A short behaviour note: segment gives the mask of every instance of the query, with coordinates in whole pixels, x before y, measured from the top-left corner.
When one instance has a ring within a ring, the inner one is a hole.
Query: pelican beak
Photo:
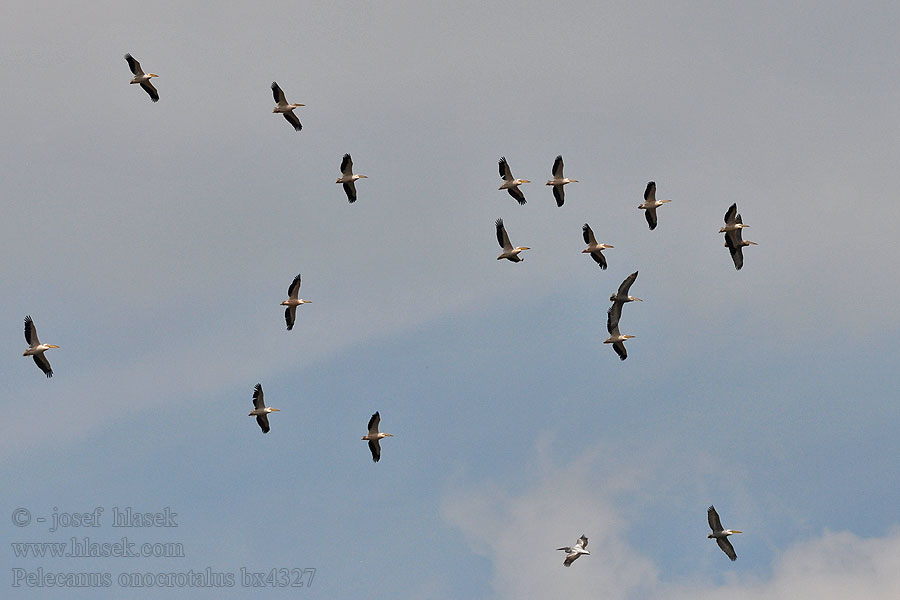
[[[149,76],[149,77],[153,78],[151,77],[159,77],[159,75],[154,73],[150,73]]]
[[[756,242],[748,241],[746,242],[750,245],[759,245]]]
[[[49,348],[60,348],[59,346],[55,345],[48,345]]]
[[[612,245],[603,244],[603,248],[606,249],[610,249],[615,247]]]
[[[393,434],[387,433],[386,432],[385,437],[393,437]]]
[[[368,178],[367,175],[359,175],[359,178]]]
[[[582,250],[581,253],[590,253],[590,250],[586,248],[587,249]]]
[[[529,180],[522,180],[524,184],[525,183],[531,183],[531,181]]]
[[[521,250],[529,250],[532,248],[528,247],[521,247]]]
[[[636,297],[635,296],[634,301],[643,301],[642,299]]]
[[[734,530],[730,532],[733,534],[738,534],[743,533],[742,531]]]
[[[279,412],[280,410],[281,409],[273,408],[270,410],[273,412]]]
[[[624,335],[623,337],[627,339],[631,339],[636,337],[637,336],[629,335]]]
[[[579,181],[577,180],[570,180],[570,183],[576,183]]]

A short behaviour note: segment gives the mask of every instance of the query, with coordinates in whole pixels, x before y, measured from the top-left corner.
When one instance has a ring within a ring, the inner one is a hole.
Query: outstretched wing
[[[627,359],[627,352],[624,343],[620,342],[616,342],[612,344],[614,350],[621,360],[623,361]]]
[[[288,294],[289,298],[294,299],[298,299],[300,286],[301,286],[301,275],[297,274],[289,286],[288,290]]]
[[[715,508],[711,505],[708,509],[708,522],[711,529],[714,533],[719,532],[724,530],[721,523],[720,518]]]
[[[563,169],[564,167],[562,155],[558,155],[554,161],[552,171],[552,175],[554,179],[563,179]]]
[[[371,452],[373,461],[377,463],[380,459],[381,449],[379,440],[371,440],[367,443]]]
[[[287,104],[284,93],[280,87],[277,83],[273,81],[271,85],[271,88],[273,92],[274,101],[278,104],[281,105]]]
[[[48,360],[43,352],[36,354],[32,355],[35,363],[48,378],[52,377],[53,373],[52,369]]]
[[[602,270],[606,270],[608,265],[607,266],[607,261],[605,257],[600,250],[590,253],[591,257],[597,262],[599,266]]]
[[[644,193],[644,198],[645,202],[655,202],[656,200],[655,193],[656,195],[656,185],[654,181],[649,181]]]
[[[716,538],[716,540],[718,545],[722,550],[732,561],[736,561],[737,557],[736,553],[732,545],[727,537]]]
[[[257,416],[256,420],[262,431],[265,434],[269,432],[270,428],[268,420],[268,416],[266,414],[262,414]]]
[[[512,181],[513,179],[509,166],[505,157],[501,157],[499,164],[499,173],[502,179],[506,181]]]
[[[159,102],[159,96],[157,90],[149,80],[140,84],[141,88],[145,90],[148,94],[153,102]]]
[[[628,296],[631,287],[635,281],[638,274],[638,270],[625,278],[620,286],[619,286],[617,295],[622,296]]]
[[[374,435],[378,433],[379,426],[380,422],[380,414],[377,410],[371,417],[367,426],[369,435]]]
[[[658,221],[655,207],[645,209],[645,217],[649,226],[650,231],[656,228]]]
[[[515,186],[507,188],[508,193],[514,198],[515,198],[520,205],[525,205],[526,201],[524,194],[519,188],[518,186]]]
[[[589,224],[585,223],[582,228],[583,232],[583,238],[586,244],[592,245],[596,245],[596,240],[592,229]]]
[[[286,330],[291,331],[294,325],[296,317],[296,306],[288,306],[285,311]]]
[[[36,330],[36,328],[30,315],[25,316],[24,334],[26,341],[31,348],[40,344]]]
[[[258,383],[254,388],[253,398],[253,402],[254,408],[258,410],[265,408],[264,397],[262,386]]]
[[[284,118],[292,125],[295,131],[301,131],[302,125],[297,116],[293,111],[289,111],[283,113]]]
[[[511,244],[504,226],[502,219],[498,218],[495,222],[497,238],[500,245],[503,249],[507,250],[511,250],[512,248]]]
[[[132,73],[136,76],[143,76],[144,74],[142,70],[139,62],[129,53],[125,55],[125,59],[127,62]]]
[[[343,176],[348,176],[352,175],[353,165],[351,155],[346,152],[342,159],[340,169]]]
[[[555,185],[552,186],[554,198],[555,198],[558,207],[563,206],[565,199],[565,191],[563,185]]]
[[[347,182],[343,184],[343,188],[348,199],[348,202],[352,204],[357,200],[357,191],[355,186],[355,182]]]
[[[729,208],[726,213],[724,219],[725,223],[728,224],[734,223],[735,216],[737,210],[736,203],[733,203]]]

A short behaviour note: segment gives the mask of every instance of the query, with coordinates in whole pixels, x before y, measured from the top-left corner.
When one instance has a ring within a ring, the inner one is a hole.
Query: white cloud
[[[607,451],[597,446],[566,465],[554,465],[540,449],[533,482],[526,489],[512,491],[492,483],[462,491],[443,502],[443,517],[462,531],[473,551],[492,563],[492,587],[497,598],[537,598],[558,597],[602,591],[603,598],[626,598],[721,599],[725,593],[733,600],[785,600],[858,598],[896,600],[900,597],[900,529],[894,527],[882,537],[864,539],[850,532],[825,532],[816,537],[792,543],[784,537],[785,551],[776,554],[769,570],[760,575],[759,570],[728,573],[721,582],[710,581],[707,573],[666,574],[651,558],[643,555],[629,536],[647,526],[638,511],[630,510],[635,502],[642,505],[641,486],[659,473],[642,466],[649,463],[641,459],[610,469]],[[583,557],[568,570],[562,566],[562,553],[553,549],[571,543],[582,533],[588,534],[591,557]]]

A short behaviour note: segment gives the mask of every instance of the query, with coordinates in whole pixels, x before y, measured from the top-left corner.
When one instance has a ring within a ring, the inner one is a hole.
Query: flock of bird
[[[625,341],[635,336],[620,333],[619,325],[624,304],[642,300],[629,293],[638,275],[637,270],[627,277],[610,297],[611,305],[607,312],[607,328],[609,336],[603,343],[610,344],[621,360],[627,359]],[[743,248],[756,243],[742,239],[742,230],[750,226],[744,224],[735,204],[731,204],[725,215],[725,225],[720,229],[737,271],[743,267]],[[38,367],[49,379],[54,374],[45,352],[60,346],[40,343],[32,316],[26,316],[24,332],[28,346],[22,356],[31,356]],[[715,540],[724,553],[733,561],[738,557],[727,536],[742,532],[723,528],[715,508],[711,505],[708,509],[708,522],[712,532],[707,537]],[[525,179],[514,178],[506,158],[502,156],[499,161],[499,174],[503,181],[498,190],[506,190],[521,206],[527,203],[520,186],[531,182]],[[274,81],[271,86],[275,103],[273,113],[281,114],[298,133],[303,126],[294,111],[305,104],[288,103],[280,86]],[[299,273],[288,286],[288,299],[280,303],[285,307],[286,329],[292,330],[296,320],[297,308],[312,301],[298,297],[302,280]],[[341,176],[335,182],[342,185],[350,204],[358,200],[355,182],[368,176],[353,173],[353,160],[348,152],[343,156],[340,168]],[[157,74],[144,72],[139,62],[130,54],[126,54],[125,59],[133,75],[130,83],[140,85],[154,103],[159,101],[158,91],[151,81]],[[552,166],[552,178],[545,183],[551,187],[557,206],[562,207],[565,201],[565,185],[579,181],[564,176],[563,156],[557,155]],[[253,409],[248,416],[254,416],[263,434],[270,432],[268,415],[280,409],[265,405],[262,384],[256,383],[252,398]],[[671,200],[656,200],[656,182],[649,181],[638,209],[644,210],[650,231],[658,226],[657,209]],[[531,248],[524,246],[512,246],[502,218],[495,221],[497,239],[502,251],[497,260],[505,259],[517,263],[523,260],[520,253]],[[379,462],[381,455],[380,440],[393,435],[379,431],[380,413],[376,411],[368,421],[367,432],[361,439],[367,442],[374,462]],[[611,249],[612,245],[597,242],[593,230],[586,222],[582,228],[584,241],[588,246],[581,252],[589,254],[602,270],[607,269],[607,260],[602,250]],[[591,555],[587,550],[588,538],[583,534],[574,545],[557,548],[566,553],[563,565],[568,567],[582,555]]]

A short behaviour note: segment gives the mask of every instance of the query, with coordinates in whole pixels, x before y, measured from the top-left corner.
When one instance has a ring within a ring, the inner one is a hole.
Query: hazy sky
[[[0,6],[3,81],[0,220],[3,419],[0,429],[3,596],[37,598],[360,598],[709,598],[817,600],[900,597],[900,471],[898,206],[891,181],[900,157],[900,10],[895,3],[654,3],[299,3],[14,2]],[[181,543],[184,557],[23,558],[15,555],[14,542],[65,542],[87,536],[93,542]],[[624,308],[622,332],[635,335],[624,363],[603,343],[609,294],[634,270],[641,272],[631,292],[645,300]],[[235,576],[232,589],[187,587],[122,588],[118,575],[202,572],[206,569]],[[109,588],[13,588],[15,573],[110,573]],[[717,228],[732,201],[750,225],[744,270],[735,271]],[[240,573],[315,568],[310,588],[244,588]],[[113,508],[177,512],[177,528],[112,528]],[[33,316],[56,374],[48,381],[22,352],[24,315]],[[716,504],[725,526],[745,531],[732,540],[740,559],[732,564],[706,536],[708,505]],[[353,206],[334,182],[345,151],[366,175]],[[493,222],[502,216],[513,243],[532,247],[520,265],[498,260]],[[159,103],[129,83],[126,51],[158,75]],[[299,271],[305,299],[293,331],[285,332],[281,299]],[[544,185],[556,154],[563,154],[571,184],[561,209]],[[265,437],[247,413],[257,381],[277,412]],[[524,208],[497,187],[500,155],[527,184]],[[607,272],[581,253],[584,221],[609,244]],[[360,438],[376,409],[389,438],[376,465]],[[89,512],[103,507],[101,527],[48,529],[53,514]],[[298,135],[272,108],[271,81],[278,81],[305,126]],[[648,179],[658,183],[659,227],[651,232],[637,207]],[[592,553],[566,569],[557,550],[583,534]],[[19,507],[49,522],[13,525]]]

